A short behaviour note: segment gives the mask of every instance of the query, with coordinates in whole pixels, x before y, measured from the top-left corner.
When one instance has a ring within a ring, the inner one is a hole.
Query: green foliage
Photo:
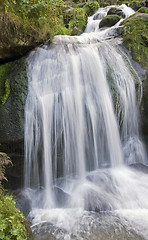
[[[50,38],[51,40],[54,35],[59,34],[77,34],[81,32],[85,28],[87,21],[87,17],[95,12],[99,7],[98,1],[88,0],[90,1],[74,1],[52,0],[4,0],[1,7],[2,11],[4,12],[23,25],[28,25],[40,32],[41,34],[45,35],[46,39]]]
[[[23,215],[19,212],[21,211],[15,207],[15,202],[11,196],[5,195],[0,189],[0,239],[3,240],[25,240],[27,239],[26,235],[26,231],[24,223],[25,219]]]
[[[78,29],[81,33],[82,29],[83,31],[85,27],[87,22],[87,16],[86,11],[82,8],[74,8],[71,14],[71,18],[72,18],[69,23],[69,32],[73,35],[77,34]]]
[[[88,16],[92,15],[95,11],[99,9],[100,6],[98,2],[96,1],[89,0],[89,2],[88,0],[84,6],[85,10],[86,8],[86,12]]]
[[[143,13],[148,13],[148,7],[141,7],[138,11],[138,12]]]
[[[136,12],[140,7],[141,9],[141,1],[130,1],[129,3],[131,8],[133,8]]]
[[[6,179],[4,175],[5,170],[5,166],[11,163],[10,159],[7,155],[7,154],[0,152],[0,239],[3,240],[25,240],[27,239],[26,230],[26,222],[24,217],[20,212],[20,210],[15,207],[15,202],[12,197],[13,196],[6,195],[4,190],[2,187],[1,182],[4,178],[6,181]]]
[[[18,19],[16,20],[21,22],[20,23],[28,25],[35,29],[40,30],[41,34],[46,35],[47,33],[47,39],[52,37],[60,32],[65,34],[66,30],[65,26],[64,26],[62,14],[64,10],[64,1],[60,0],[55,1],[53,0],[47,0],[49,1],[43,0],[12,0],[14,1],[8,0],[4,0],[3,5],[3,10],[5,14],[9,14],[13,19]]]

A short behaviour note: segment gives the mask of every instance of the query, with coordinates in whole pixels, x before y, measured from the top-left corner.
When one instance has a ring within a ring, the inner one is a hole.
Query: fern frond
[[[5,153],[1,152],[0,153],[0,189],[1,191],[2,187],[1,181],[3,180],[6,180],[7,182],[7,178],[5,176],[5,166],[9,164],[13,164],[12,163],[9,156]]]

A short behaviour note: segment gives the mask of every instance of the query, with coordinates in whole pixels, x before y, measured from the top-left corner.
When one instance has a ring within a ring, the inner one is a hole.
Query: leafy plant
[[[83,31],[85,27],[87,22],[87,15],[85,9],[81,8],[75,8],[74,10],[73,8],[72,15],[71,19],[69,23],[69,29],[72,35],[77,34],[77,30],[79,30],[81,33],[82,29]]]
[[[25,219],[23,215],[19,212],[21,211],[15,207],[15,202],[12,197],[12,196],[5,195],[1,189],[0,194],[0,224],[0,239],[3,240],[25,240],[27,239],[26,235],[26,231],[24,223]]]
[[[90,1],[86,2],[86,5],[85,3],[84,7],[86,10],[86,12],[88,16],[93,14],[96,10],[98,10],[100,6],[98,2],[96,1],[88,0]]]
[[[7,155],[7,154],[0,152],[0,239],[3,240],[26,240],[27,238],[25,224],[25,218],[20,212],[20,210],[15,207],[15,201],[14,201],[12,196],[7,195],[2,187],[2,183],[1,185],[2,180],[7,180],[5,176],[4,175],[5,170],[5,166],[11,163],[10,159]]]

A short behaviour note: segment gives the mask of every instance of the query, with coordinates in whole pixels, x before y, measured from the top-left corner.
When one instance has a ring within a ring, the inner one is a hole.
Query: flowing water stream
[[[148,232],[147,228],[148,220],[148,174],[127,167],[132,164],[141,164],[148,165],[145,150],[139,134],[139,115],[138,110],[142,94],[142,83],[126,55],[119,46],[122,40],[117,37],[119,23],[110,28],[99,29],[99,22],[107,14],[109,7],[101,8],[89,19],[85,32],[80,36],[55,36],[52,45],[39,48],[31,54],[28,60],[28,68],[29,90],[25,110],[25,187],[24,194],[30,200],[32,209],[29,216],[36,239],[44,240],[55,239],[99,239],[148,239]],[[135,12],[123,4],[120,8],[127,17]]]

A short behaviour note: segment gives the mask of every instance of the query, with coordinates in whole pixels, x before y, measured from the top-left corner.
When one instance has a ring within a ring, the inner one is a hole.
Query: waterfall
[[[110,210],[123,208],[144,207],[148,208],[147,200],[148,190],[144,189],[140,191],[141,196],[138,193],[141,183],[137,179],[137,173],[131,171],[125,166],[135,163],[141,163],[147,165],[147,160],[143,144],[140,138],[139,129],[139,116],[138,109],[140,104],[142,84],[140,79],[135,71],[126,55],[119,46],[122,40],[114,37],[118,24],[110,28],[100,29],[98,27],[99,21],[107,14],[108,8],[98,10],[93,16],[88,19],[88,24],[84,33],[80,36],[54,36],[53,43],[49,46],[44,46],[35,50],[30,56],[28,60],[28,72],[29,88],[25,110],[25,189],[29,189],[29,195],[34,209],[52,209],[60,207],[75,208],[81,208],[87,210]],[[124,12],[126,17],[132,14],[133,10],[124,5],[120,7]],[[136,200],[133,199],[133,194],[137,195]],[[132,188],[134,193],[130,194]]]

